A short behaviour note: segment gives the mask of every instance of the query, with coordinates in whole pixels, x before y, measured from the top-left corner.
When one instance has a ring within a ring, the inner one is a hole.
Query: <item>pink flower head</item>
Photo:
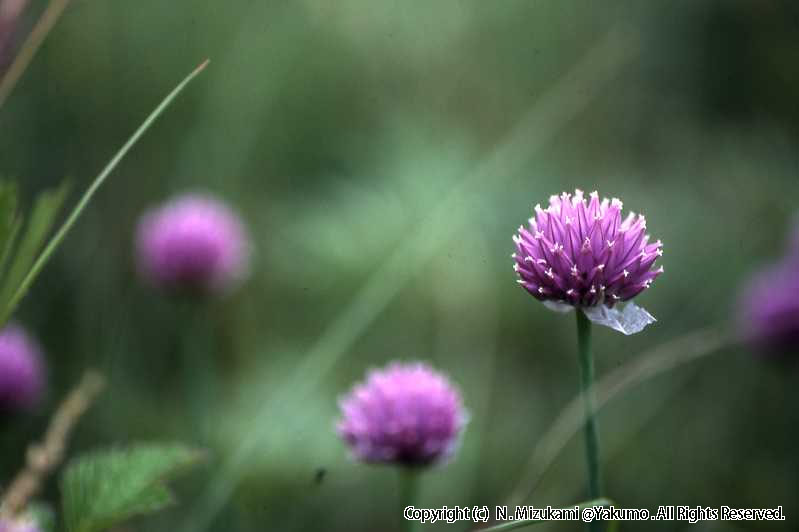
[[[766,267],[754,275],[745,285],[739,299],[738,311],[739,330],[747,343],[761,352],[777,356],[799,354],[799,245],[799,232],[794,232],[786,254],[778,263]]]
[[[467,418],[459,393],[446,377],[420,362],[403,364],[395,362],[380,370],[370,371],[365,382],[357,384],[348,395],[340,400],[342,416],[337,425],[338,434],[350,447],[355,458],[367,463],[383,463],[407,466],[423,466],[441,462],[450,457],[457,446],[459,436],[464,428]]]
[[[201,292],[215,292],[222,291],[243,278],[247,272],[249,256],[249,240],[242,222],[232,209],[219,200],[207,195],[187,194],[174,199],[157,208],[147,212],[141,217],[137,233],[136,244],[139,267],[143,275],[155,285],[171,290]]]
[[[17,519],[5,518],[0,517],[0,532],[40,532],[41,530],[39,526],[31,519],[27,518],[21,518]]]
[[[40,348],[37,342],[29,336],[21,326],[16,324],[8,324],[0,333],[0,410],[11,411],[23,410],[33,407],[40,400],[44,390],[44,366]]]
[[[534,217],[529,219],[529,230],[521,226],[513,238],[517,250],[512,256],[519,283],[538,300],[585,308],[603,304],[611,308],[618,302],[631,299],[650,286],[653,280],[664,271],[662,267],[654,268],[655,261],[662,255],[661,242],[649,243],[644,216],[631,213],[622,220],[622,202],[617,199],[599,199],[597,192],[592,192],[587,201],[579,189],[573,196],[565,192],[558,196],[550,196],[550,205],[545,210],[536,204]]]

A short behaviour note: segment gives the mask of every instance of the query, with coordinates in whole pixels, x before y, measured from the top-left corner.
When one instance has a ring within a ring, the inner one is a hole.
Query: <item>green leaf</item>
[[[128,152],[155,121],[189,83],[193,79],[203,70],[208,63],[207,59],[193,71],[164,98],[120,149],[92,182],[60,227],[51,238],[21,279],[10,289],[11,293],[7,298],[0,299],[0,326],[6,322],[28,290],[49,259],[58,247],[99,188]],[[6,296],[4,288],[2,295]]]
[[[17,188],[14,182],[7,181],[0,181],[0,270],[1,272],[5,264],[17,232],[20,225],[20,221],[17,216]]]
[[[203,454],[180,444],[141,444],[125,449],[113,449],[91,453],[71,462],[66,469],[61,481],[62,504],[67,532],[101,532],[117,525],[130,517],[148,514],[159,510],[173,503],[174,498],[166,486],[165,481],[199,462]]]
[[[34,262],[54,224],[57,216],[66,198],[68,190],[68,185],[64,183],[59,187],[42,192],[35,201],[30,216],[20,240],[13,254],[9,254],[11,261],[7,272],[5,272],[0,293],[0,303],[5,307]],[[14,231],[19,230],[19,221],[17,227]]]

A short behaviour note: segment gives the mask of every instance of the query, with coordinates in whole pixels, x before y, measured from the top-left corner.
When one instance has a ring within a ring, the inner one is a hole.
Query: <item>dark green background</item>
[[[56,403],[89,365],[107,373],[111,388],[79,427],[72,451],[127,441],[177,439],[210,449],[210,462],[176,486],[181,504],[156,517],[132,522],[129,529],[176,531],[199,516],[229,457],[256,432],[263,435],[231,478],[237,489],[213,521],[213,530],[392,530],[397,512],[395,472],[352,462],[333,431],[337,398],[369,369],[393,359],[425,359],[447,372],[462,390],[472,419],[454,462],[427,475],[419,506],[498,505],[506,499],[534,445],[577,389],[574,319],[547,310],[517,286],[511,266],[512,233],[548,195],[577,187],[624,199],[626,209],[646,213],[650,233],[664,242],[664,274],[638,300],[659,322],[633,338],[596,329],[597,372],[601,375],[657,345],[707,325],[730,326],[742,280],[759,266],[780,256],[796,209],[799,162],[799,10],[788,1],[437,1],[239,1],[75,0],[58,24],[0,113],[0,173],[18,178],[26,198],[68,176],[82,190],[166,92],[206,56],[213,62],[127,157],[94,201],[16,314],[42,341],[50,368],[49,397],[35,416],[5,421],[0,446],[0,479],[10,476]],[[799,521],[796,372],[733,346],[643,384],[609,406],[600,417],[606,492],[622,507],[692,506],[783,507],[789,521],[779,523],[623,524],[621,530],[792,530]],[[250,227],[255,251],[251,279],[229,299],[203,304],[169,301],[138,281],[131,246],[135,223],[142,210],[187,189],[210,191],[233,203]],[[582,440],[574,437],[530,502],[565,506],[585,497]],[[323,377],[301,387],[288,380],[311,352],[342,355]],[[540,526],[542,530],[580,530],[578,523]],[[24,22],[29,25],[43,6],[34,2]],[[466,526],[436,525],[429,529],[464,530]]]

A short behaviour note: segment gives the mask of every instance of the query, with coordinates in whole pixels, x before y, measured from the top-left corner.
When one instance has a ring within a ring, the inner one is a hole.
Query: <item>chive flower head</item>
[[[356,385],[351,392],[340,400],[341,417],[337,425],[337,432],[350,448],[355,458],[366,463],[391,464],[409,467],[427,466],[447,461],[454,452],[467,420],[460,394],[445,376],[423,363],[403,363],[393,362],[383,369],[370,371],[365,381]]]
[[[795,233],[787,254],[778,262],[762,269],[751,277],[742,290],[738,306],[739,330],[748,344],[755,349],[767,355],[799,354],[799,244],[799,233]]]
[[[30,409],[41,399],[44,389],[45,382],[43,361],[39,344],[20,326],[14,322],[5,326],[0,332],[0,410],[7,411],[18,411]]]
[[[139,268],[143,276],[153,284],[166,290],[209,293],[223,291],[247,275],[250,246],[246,231],[238,215],[227,205],[220,200],[209,195],[187,194],[171,200],[159,207],[146,212],[140,219],[136,237],[136,251]]]
[[[0,518],[0,532],[40,532],[41,530],[39,526],[31,519],[27,518],[5,518]]]
[[[656,260],[663,254],[661,241],[650,243],[644,216],[631,213],[622,219],[622,202],[617,199],[600,199],[597,192],[592,192],[586,200],[581,190],[576,190],[574,195],[566,193],[550,197],[549,206],[544,209],[538,204],[527,228],[522,225],[513,237],[516,249],[512,256],[519,283],[538,300],[584,308],[602,305],[611,308],[618,302],[629,300],[648,288],[663,271],[662,267],[655,267]]]

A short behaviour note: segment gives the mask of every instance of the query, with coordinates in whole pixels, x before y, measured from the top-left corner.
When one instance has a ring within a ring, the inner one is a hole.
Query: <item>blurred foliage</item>
[[[0,270],[2,277],[0,292],[0,324],[4,324],[13,312],[24,293],[23,281],[30,273],[34,264],[39,257],[52,230],[68,191],[68,186],[65,182],[59,187],[41,192],[34,201],[28,220],[24,220],[23,215],[16,212],[16,186],[10,183],[3,185],[4,203],[8,210],[4,212],[6,219],[3,223],[2,237],[0,247],[3,251],[1,268],[8,262],[8,268]],[[15,236],[24,225],[24,229],[18,243]]]
[[[395,358],[429,360],[459,383],[472,417],[459,454],[451,464],[427,474],[420,501],[427,507],[503,503],[541,433],[578,389],[573,320],[545,309],[517,287],[511,266],[511,234],[548,195],[577,187],[624,199],[625,208],[646,213],[651,235],[663,241],[665,273],[638,300],[659,322],[633,338],[596,330],[597,374],[627,362],[643,350],[712,323],[726,326],[734,317],[738,287],[747,274],[781,254],[799,193],[796,90],[799,79],[799,14],[792,2],[743,0],[484,2],[251,1],[73,2],[0,112],[0,174],[19,179],[22,213],[39,193],[70,174],[81,190],[154,105],[185,71],[210,56],[212,66],[137,145],[87,210],[15,316],[38,335],[49,356],[51,398],[36,416],[2,420],[0,479],[15,471],[27,442],[40,433],[48,412],[86,366],[99,366],[112,381],[106,400],[87,417],[75,439],[75,450],[142,438],[191,441],[210,450],[210,466],[175,483],[184,504],[135,525],[140,530],[174,530],[193,521],[243,442],[256,442],[231,480],[235,491],[212,521],[213,530],[376,530],[393,525],[398,487],[391,471],[353,463],[333,432],[337,398],[367,370]],[[650,382],[608,406],[600,418],[607,494],[622,506],[655,508],[662,504],[783,508],[789,520],[769,528],[792,530],[799,515],[796,451],[799,411],[791,405],[798,375],[739,348],[730,348]],[[208,190],[233,203],[250,225],[256,251],[252,279],[230,298],[200,304],[168,300],[139,281],[132,256],[132,231],[142,210],[180,191]],[[559,507],[585,497],[582,442],[575,438],[531,500]],[[342,355],[309,386],[289,387],[306,356],[327,348]],[[716,523],[715,530],[761,530],[760,523]],[[32,2],[23,24],[29,25],[44,2]],[[541,526],[543,530],[576,530],[572,523]],[[675,523],[649,524],[653,530],[673,530]],[[618,46],[604,47],[609,35],[618,35]]]
[[[182,445],[150,444],[138,444],[125,449],[114,449],[90,453],[75,460],[66,467],[61,485],[66,528],[67,532],[101,532],[118,526],[125,520],[138,515],[150,514],[173,503],[174,497],[165,484],[168,479],[196,464],[201,456],[198,452]]]

